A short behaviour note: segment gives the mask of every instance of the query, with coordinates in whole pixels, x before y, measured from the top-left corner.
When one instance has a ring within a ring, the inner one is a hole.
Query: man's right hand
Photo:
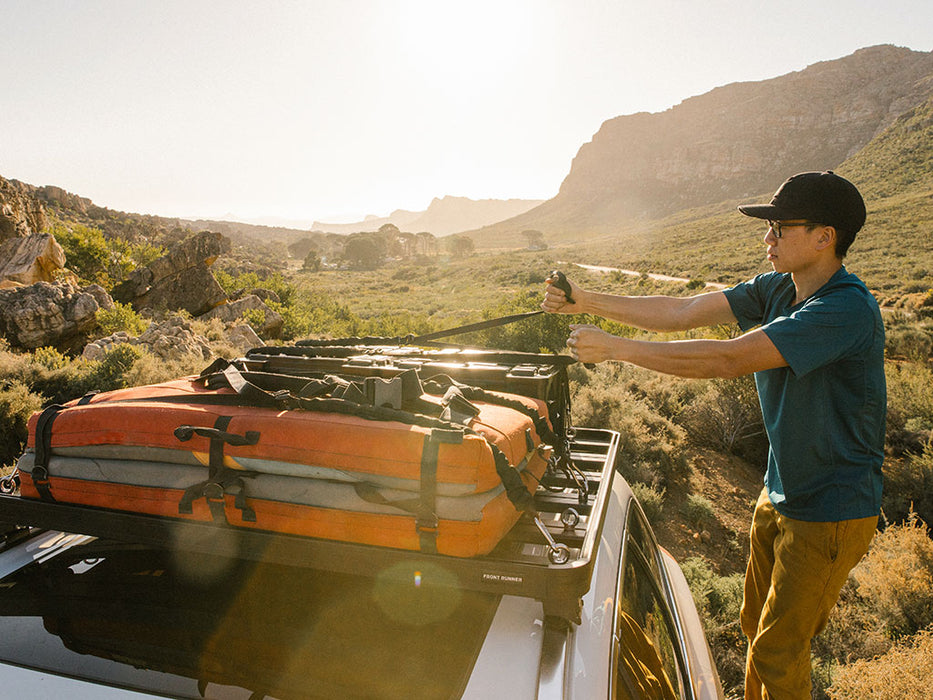
[[[583,312],[583,307],[581,301],[581,297],[585,296],[585,292],[578,286],[565,277],[566,283],[570,286],[571,292],[570,296],[574,301],[574,303],[568,303],[565,291],[555,286],[556,278],[552,276],[547,279],[547,286],[545,292],[545,297],[540,307],[545,311],[551,313],[574,314]]]

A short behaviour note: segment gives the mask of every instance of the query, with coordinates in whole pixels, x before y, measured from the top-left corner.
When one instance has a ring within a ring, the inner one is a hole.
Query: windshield
[[[0,581],[0,657],[12,663],[155,693],[194,698],[356,698],[445,698],[460,697],[499,602],[496,596],[456,589],[442,571],[427,566],[404,583],[387,571],[364,577],[194,554],[180,555],[147,547],[92,540],[45,561],[33,563]]]

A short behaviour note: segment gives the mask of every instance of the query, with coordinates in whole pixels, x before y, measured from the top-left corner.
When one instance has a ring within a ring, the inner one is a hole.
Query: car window
[[[97,540],[23,569],[0,581],[0,658],[17,664],[178,697],[248,698],[252,695],[280,698],[367,697],[392,698],[459,698],[488,630],[500,597],[432,584],[445,574],[427,567],[407,582],[389,572],[364,577],[201,555],[186,556],[139,546],[114,544]]]
[[[629,510],[629,518],[616,612],[615,655],[615,697],[620,700],[673,699],[682,697],[682,685],[676,635],[671,614],[660,584],[659,571],[653,541],[638,509],[632,506]]]

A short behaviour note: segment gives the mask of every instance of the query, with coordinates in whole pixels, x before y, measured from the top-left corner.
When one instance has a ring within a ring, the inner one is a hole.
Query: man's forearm
[[[592,325],[572,325],[572,332],[567,343],[573,357],[583,362],[601,362],[607,360],[623,361],[656,371],[688,378],[730,378],[787,365],[786,361],[765,332],[759,328],[734,339],[720,340],[642,341],[614,336]]]
[[[734,317],[722,292],[713,292],[692,297],[648,296],[641,297],[621,296],[587,291],[580,302],[586,312],[641,329],[659,332],[683,331],[703,326],[733,322]]]
[[[611,355],[608,359],[620,360],[659,372],[689,378],[733,377],[743,373],[730,352],[727,341],[711,340],[691,340],[660,342],[635,340],[626,338],[613,337]]]

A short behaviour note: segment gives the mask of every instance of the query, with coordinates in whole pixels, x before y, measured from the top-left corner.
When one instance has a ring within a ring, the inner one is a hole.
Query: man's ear
[[[835,249],[835,245],[837,236],[837,232],[833,226],[827,225],[820,228],[816,241],[817,250],[822,250],[828,247]]]

